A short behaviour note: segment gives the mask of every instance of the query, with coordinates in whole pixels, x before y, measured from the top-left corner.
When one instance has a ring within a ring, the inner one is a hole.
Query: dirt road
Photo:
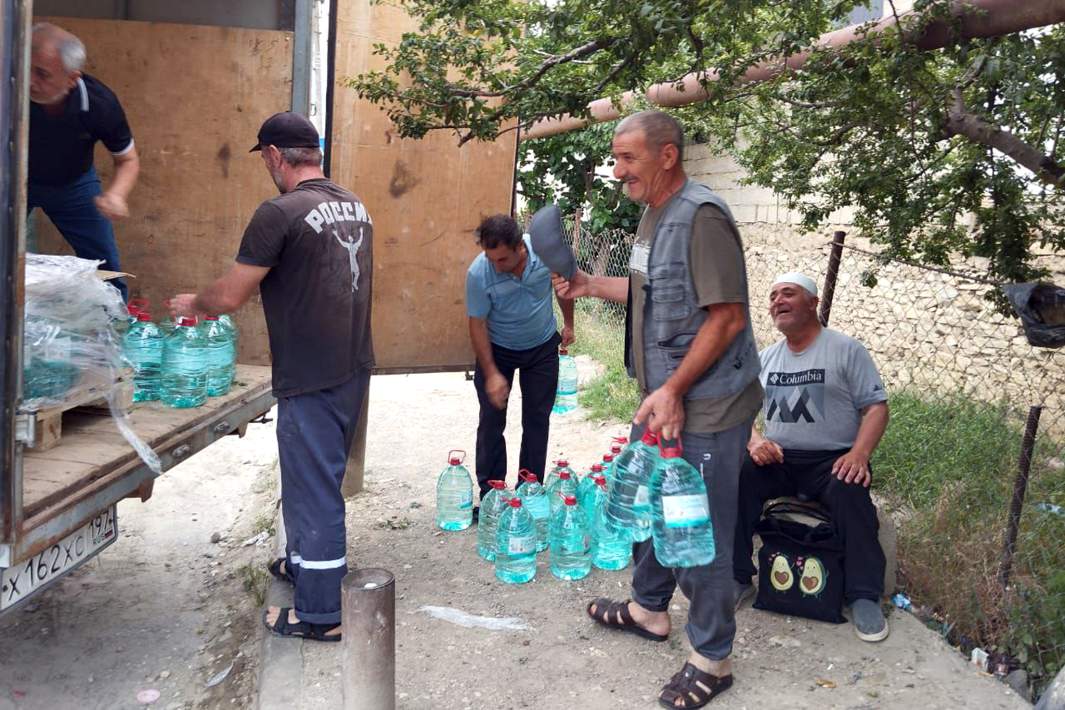
[[[273,518],[263,512],[274,496],[273,472],[276,456],[272,425],[250,425],[246,438],[228,437],[157,479],[153,497],[145,503],[133,499],[118,505],[119,541],[27,606],[0,620],[0,709],[64,710],[68,708],[112,710],[145,707],[137,698],[140,691],[158,690],[160,696],[151,707],[174,709],[185,708],[245,707],[254,703],[255,661],[258,650],[257,604],[244,587],[246,577],[253,589],[263,579],[245,573],[260,568],[268,553],[266,545],[240,545]],[[207,689],[207,682],[232,665],[224,680]]]

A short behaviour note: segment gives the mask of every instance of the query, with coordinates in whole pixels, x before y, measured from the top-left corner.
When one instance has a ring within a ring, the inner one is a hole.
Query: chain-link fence
[[[882,507],[888,508],[897,528],[900,589],[912,602],[914,612],[966,654],[978,646],[990,653],[989,671],[1002,674],[1021,667],[1038,692],[1065,662],[1065,497],[1065,352],[1030,347],[1016,319],[1002,314],[988,295],[995,287],[964,270],[935,270],[883,259],[855,238],[841,248],[829,324],[859,340],[871,351],[889,391],[892,421],[873,459],[875,492]],[[825,286],[832,248],[830,238],[799,238],[795,231],[743,226],[754,327],[760,348],[780,339],[767,314],[768,287],[777,273],[801,270]],[[625,313],[621,306],[583,298],[577,307],[578,350],[604,363],[606,375],[583,387],[582,403],[595,414],[622,418],[631,415],[636,401],[635,387],[625,379],[621,364]],[[581,268],[595,274],[626,276],[633,235],[621,232],[592,234],[568,221],[567,228]],[[1022,460],[1022,440],[1039,412],[1027,473]]]

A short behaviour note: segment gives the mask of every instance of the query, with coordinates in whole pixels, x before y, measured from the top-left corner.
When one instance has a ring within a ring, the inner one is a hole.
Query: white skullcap
[[[789,283],[797,285],[801,287],[814,297],[817,297],[817,286],[815,281],[809,277],[799,272],[789,272],[778,275],[771,285],[771,289],[781,283]]]

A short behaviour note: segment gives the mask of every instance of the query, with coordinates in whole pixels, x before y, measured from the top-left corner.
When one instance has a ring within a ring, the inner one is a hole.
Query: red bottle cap
[[[448,456],[448,460],[450,465],[455,466],[461,464],[465,456],[466,452],[463,450],[450,450]],[[457,455],[461,453],[461,456]]]
[[[564,497],[564,504],[568,506],[573,506],[577,505],[577,500],[575,496],[570,495]]]
[[[130,303],[127,307],[127,313],[132,316],[136,316],[140,314],[142,310],[139,306]]]
[[[609,453],[604,455],[603,459],[604,463],[612,463],[614,459],[614,455],[613,453]]]
[[[564,459],[560,459],[555,463],[560,467],[567,467],[570,465],[569,464],[568,460]]]
[[[510,506],[514,508],[518,508],[522,507],[522,503],[520,498],[514,497],[508,500]]]
[[[488,483],[491,488],[498,490],[502,490],[506,488],[505,482],[501,480],[489,480]]]
[[[642,434],[641,442],[650,446],[655,446],[658,444],[659,438],[657,434],[653,432],[648,429]]]
[[[563,480],[571,480],[571,475],[568,470],[561,470],[558,474],[559,478]]]
[[[605,477],[601,474],[593,474],[592,478],[593,482],[597,485],[605,485],[606,481]]]
[[[219,319],[218,315],[206,315],[205,317],[204,315],[204,320],[209,321],[216,321]]]
[[[591,465],[591,471],[594,473],[601,473],[603,470],[603,466],[600,464],[596,463]]]
[[[559,354],[562,355],[568,355],[568,349],[564,346],[559,348]]]
[[[193,327],[197,325],[197,319],[194,317],[190,317],[184,316],[179,318],[177,324],[178,326]]]
[[[680,445],[676,445],[672,446],[668,446],[663,448],[660,447],[661,455],[664,458],[676,458],[680,457],[682,453]]]
[[[150,322],[152,319],[149,313],[141,311],[143,312],[137,312],[136,317],[138,322]]]
[[[519,472],[519,477],[523,482],[531,483],[538,482],[536,475],[527,469],[521,469]]]

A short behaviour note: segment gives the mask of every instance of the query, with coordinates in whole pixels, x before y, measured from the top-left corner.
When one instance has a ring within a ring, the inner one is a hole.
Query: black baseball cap
[[[292,112],[282,112],[273,115],[263,123],[258,133],[258,142],[249,152],[260,151],[263,146],[273,145],[279,148],[295,148],[299,147],[320,148],[319,135],[316,128],[305,116]]]

